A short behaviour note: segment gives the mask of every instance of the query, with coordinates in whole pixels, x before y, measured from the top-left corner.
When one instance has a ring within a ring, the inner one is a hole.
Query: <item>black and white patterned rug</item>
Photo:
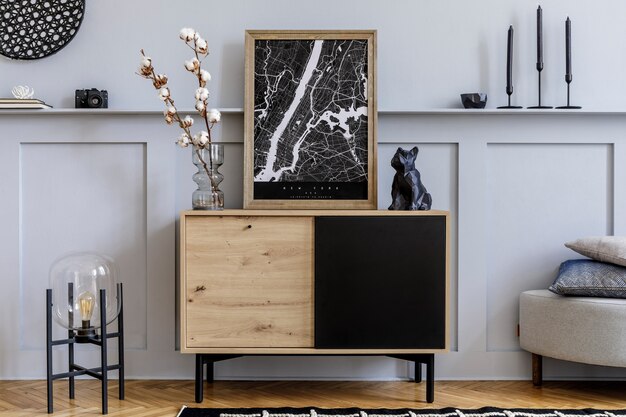
[[[565,409],[561,410],[543,409],[507,409],[488,407],[477,409],[457,409],[453,408],[433,409],[361,409],[355,408],[327,409],[311,407],[307,408],[239,408],[235,409],[215,408],[191,408],[184,405],[177,417],[584,417],[626,417],[626,410],[610,410],[606,411],[594,409]]]

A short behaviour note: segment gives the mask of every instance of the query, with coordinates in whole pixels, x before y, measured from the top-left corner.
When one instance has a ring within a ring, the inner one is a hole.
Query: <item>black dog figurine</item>
[[[421,181],[421,175],[414,165],[418,152],[418,148],[414,147],[409,152],[399,147],[391,161],[391,165],[396,171],[392,185],[392,203],[389,207],[389,210],[430,210],[432,203],[432,198]]]

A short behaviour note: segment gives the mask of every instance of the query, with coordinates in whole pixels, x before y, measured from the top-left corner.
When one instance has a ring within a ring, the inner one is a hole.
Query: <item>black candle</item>
[[[538,6],[537,13],[537,58],[536,69],[541,72],[543,68],[543,50],[542,27],[542,10],[541,6]]]
[[[568,84],[572,81],[571,54],[571,22],[568,16],[565,25],[566,59],[566,70],[565,79]]]
[[[513,92],[512,74],[513,58],[513,26],[511,25],[508,30],[507,54],[507,80],[506,93],[510,96]]]

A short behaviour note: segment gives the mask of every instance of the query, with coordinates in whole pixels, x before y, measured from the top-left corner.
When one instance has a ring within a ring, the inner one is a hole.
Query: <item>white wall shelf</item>
[[[114,108],[100,109],[96,109],[82,108],[78,109],[72,108],[53,108],[49,109],[0,109],[0,116],[15,115],[89,115],[100,116],[123,115],[163,115],[163,109],[118,109]],[[236,108],[224,108],[219,110],[223,114],[242,114],[244,109]],[[183,109],[179,113],[188,114],[197,113],[197,110]]]
[[[378,111],[378,116],[411,116],[434,115],[470,115],[474,116],[483,115],[577,115],[610,115],[619,116],[626,115],[626,109],[580,109],[576,110],[556,109],[537,110],[533,109],[477,109],[444,108],[440,109],[383,109]],[[125,109],[121,108],[95,109],[53,108],[51,109],[0,109],[0,116],[15,115],[36,115],[131,115],[163,115],[163,109]],[[233,115],[243,114],[243,108],[220,108],[219,110],[222,114]],[[194,109],[181,109],[179,113],[188,114],[198,113]]]

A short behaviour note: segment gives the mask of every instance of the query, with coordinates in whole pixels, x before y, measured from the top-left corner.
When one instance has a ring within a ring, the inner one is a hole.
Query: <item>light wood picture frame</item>
[[[377,167],[376,30],[335,31],[247,30],[245,36],[245,78],[244,209],[377,209]]]

